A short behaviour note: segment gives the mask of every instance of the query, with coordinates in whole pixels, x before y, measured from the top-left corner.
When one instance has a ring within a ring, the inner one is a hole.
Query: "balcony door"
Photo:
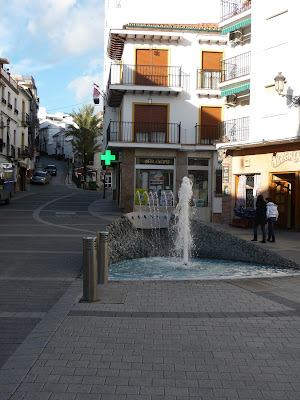
[[[135,83],[136,85],[157,86],[168,86],[168,50],[144,49],[136,49],[136,70]]]
[[[222,112],[222,107],[209,107],[203,106],[201,108],[200,125],[199,134],[200,144],[213,144],[213,142],[219,139],[219,127],[218,125],[221,120]]]
[[[167,141],[168,125],[168,105],[140,104],[134,104],[134,142],[147,142],[164,143]]]
[[[220,62],[223,57],[223,53],[219,52],[207,52],[205,50],[202,54],[202,77],[201,88],[206,89],[210,89],[217,90],[219,82],[220,82],[221,72],[220,73],[221,67]]]

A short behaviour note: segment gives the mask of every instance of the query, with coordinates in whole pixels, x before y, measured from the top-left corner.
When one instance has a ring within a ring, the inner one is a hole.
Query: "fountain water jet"
[[[193,196],[192,183],[188,177],[184,177],[178,193],[179,200],[175,210],[174,214],[176,218],[177,234],[177,238],[175,244],[177,251],[183,254],[183,261],[186,266],[188,263],[189,256],[192,243],[192,238],[190,228],[190,211],[189,213],[190,206],[190,202]]]

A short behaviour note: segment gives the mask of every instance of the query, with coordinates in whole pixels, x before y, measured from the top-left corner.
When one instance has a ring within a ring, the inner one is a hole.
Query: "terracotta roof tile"
[[[160,29],[167,30],[199,30],[215,31],[219,31],[219,28],[218,23],[208,23],[186,24],[168,24],[146,23],[130,23],[123,26],[123,29],[135,29],[160,30]]]

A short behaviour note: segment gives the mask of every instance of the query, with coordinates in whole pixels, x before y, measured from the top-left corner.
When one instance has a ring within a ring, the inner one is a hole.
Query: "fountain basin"
[[[256,264],[222,260],[200,259],[190,259],[185,266],[181,258],[170,257],[166,258],[162,257],[153,257],[151,258],[145,258],[130,260],[126,260],[109,266],[109,280],[196,280],[203,279],[207,280],[220,279],[232,279],[251,278],[272,277],[300,275],[300,270],[289,268],[274,266],[267,266]]]

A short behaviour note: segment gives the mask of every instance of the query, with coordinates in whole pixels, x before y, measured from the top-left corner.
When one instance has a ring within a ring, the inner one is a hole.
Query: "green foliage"
[[[94,155],[101,150],[101,146],[97,142],[97,137],[102,134],[103,118],[102,113],[98,113],[94,115],[94,107],[91,105],[85,105],[77,112],[73,111],[71,114],[75,123],[78,126],[69,126],[67,136],[73,136],[72,144],[74,153],[82,159],[85,171],[88,163],[93,160]]]

